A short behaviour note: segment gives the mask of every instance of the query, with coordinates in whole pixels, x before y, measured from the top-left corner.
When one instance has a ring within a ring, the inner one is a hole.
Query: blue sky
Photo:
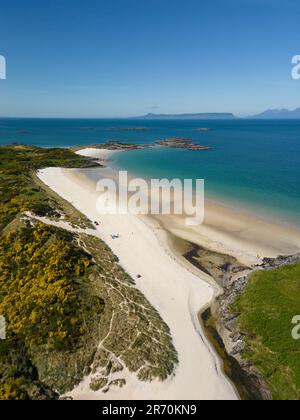
[[[0,80],[0,115],[15,116],[107,117],[140,115],[148,112],[163,113],[202,112],[233,112],[239,115],[247,115],[269,108],[286,107],[295,108],[300,106],[300,81],[294,81],[291,77],[291,57],[300,53],[300,0],[85,0],[38,0],[6,0],[1,4],[0,23],[0,55],[5,55],[7,62],[7,81]]]

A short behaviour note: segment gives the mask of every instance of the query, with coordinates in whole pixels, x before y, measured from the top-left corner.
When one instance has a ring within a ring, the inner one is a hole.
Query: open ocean
[[[160,178],[205,178],[206,193],[211,198],[246,209],[264,214],[270,217],[278,218],[282,221],[300,226],[300,120],[274,120],[268,121],[248,120],[214,121],[174,120],[170,121],[146,120],[121,120],[29,119],[0,119],[0,144],[19,143],[48,147],[66,147],[102,143],[112,140],[140,143],[149,143],[169,137],[180,137],[191,138],[195,143],[213,147],[210,151],[199,151],[163,149],[156,149],[137,151],[114,155],[113,165],[140,176]],[[150,131],[111,131],[112,127],[139,127],[148,127]],[[212,131],[204,132],[196,131],[196,128],[207,127]]]

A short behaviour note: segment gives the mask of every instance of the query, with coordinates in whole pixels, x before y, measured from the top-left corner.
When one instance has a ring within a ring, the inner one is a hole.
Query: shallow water
[[[284,222],[300,225],[300,121],[267,121],[245,120],[221,121],[179,121],[103,120],[32,119],[0,119],[0,145],[14,142],[32,144],[47,147],[68,147],[76,145],[87,145],[115,140],[139,143],[149,143],[169,137],[191,137],[195,143],[211,146],[211,151],[198,151],[162,149],[154,149],[114,155],[112,164],[116,167],[126,169],[132,173],[145,177],[190,178],[205,178],[207,195],[220,201],[232,203],[243,208],[260,212],[279,219]],[[148,127],[148,131],[134,131],[110,130],[114,127],[139,127]],[[206,132],[195,129],[208,126],[211,130]]]

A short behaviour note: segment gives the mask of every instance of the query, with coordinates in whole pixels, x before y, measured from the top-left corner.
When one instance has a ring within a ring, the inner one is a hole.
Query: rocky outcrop
[[[210,147],[201,145],[194,144],[192,140],[193,139],[183,138],[171,138],[160,141],[157,141],[156,144],[163,147],[170,148],[186,149],[191,150],[210,150]]]
[[[300,254],[290,256],[280,256],[277,258],[265,258],[261,264],[250,269],[241,275],[229,276],[224,285],[224,293],[218,297],[212,309],[212,313],[216,321],[216,328],[218,333],[222,339],[228,354],[236,359],[245,373],[248,377],[252,384],[256,386],[262,399],[267,400],[272,399],[272,395],[267,386],[262,375],[255,369],[250,361],[247,361],[242,357],[246,347],[244,339],[238,328],[237,317],[230,309],[236,300],[245,290],[252,274],[258,270],[269,270],[295,263],[300,261]]]

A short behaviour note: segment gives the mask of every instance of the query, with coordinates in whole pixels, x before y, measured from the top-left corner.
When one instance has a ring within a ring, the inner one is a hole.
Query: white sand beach
[[[152,229],[136,216],[128,215],[113,215],[99,216],[96,209],[96,197],[95,184],[87,179],[80,170],[49,168],[39,172],[40,179],[58,194],[71,203],[91,220],[101,220],[102,226],[95,234],[105,241],[119,258],[122,266],[136,281],[137,286],[151,303],[159,312],[164,320],[169,326],[179,358],[179,364],[174,376],[163,382],[144,383],[138,380],[135,375],[128,372],[124,373],[127,384],[124,388],[112,389],[106,394],[90,391],[88,377],[70,394],[75,399],[125,399],[150,399],[172,400],[191,399],[228,400],[237,399],[236,392],[223,373],[221,368],[221,364],[204,335],[198,319],[199,311],[210,303],[214,295],[213,287],[183,266],[162,247]],[[115,240],[111,238],[111,234],[120,234],[119,239]],[[142,278],[137,279],[138,273]]]
[[[159,223],[165,232],[169,232],[177,237],[213,251],[233,256],[239,260],[243,264],[251,266],[261,263],[264,257],[275,258],[281,255],[291,255],[300,252],[300,229],[296,227],[281,223],[272,219],[267,219],[262,216],[249,211],[244,211],[234,206],[230,207],[221,203],[205,199],[205,218],[203,224],[196,226],[187,226],[185,222],[185,215],[168,215],[152,216],[151,219]],[[96,156],[103,160],[107,159],[115,153],[121,152],[117,151],[102,149],[84,149],[76,153],[87,157]],[[109,170],[104,170],[105,177],[117,180],[116,171]],[[91,174],[86,174],[88,178]],[[83,170],[82,177],[85,174]]]
[[[86,149],[82,149],[76,152],[76,154],[83,156],[89,157],[96,158],[100,160],[106,160],[111,156],[116,153],[120,152],[120,150],[99,149],[97,148],[84,148]]]
[[[180,238],[203,247],[212,251],[233,256],[245,265],[252,266],[262,263],[262,259],[266,257],[275,258],[280,255],[285,256],[292,255],[300,252],[300,230],[294,227],[273,222],[252,214],[248,214],[233,208],[230,208],[220,204],[213,203],[207,200],[205,207],[205,219],[203,224],[195,227],[186,226],[184,217],[175,215],[163,216],[156,216],[156,218],[167,231]]]
[[[233,386],[223,373],[221,363],[205,336],[198,318],[199,312],[209,306],[219,290],[218,286],[207,277],[181,261],[171,252],[162,236],[170,232],[179,237],[214,250],[235,256],[242,262],[249,264],[258,263],[262,257],[296,253],[300,250],[300,232],[287,226],[278,226],[253,216],[252,217],[214,203],[207,203],[204,224],[193,228],[185,226],[182,216],[163,216],[154,218],[129,215],[99,215],[96,208],[97,199],[95,174],[91,177],[91,171],[97,171],[100,177],[112,177],[116,175],[109,169],[71,169],[49,168],[38,172],[38,176],[44,183],[69,202],[92,221],[101,221],[101,226],[94,234],[106,242],[118,257],[123,268],[136,280],[136,284],[150,302],[159,312],[170,328],[173,339],[179,358],[179,364],[174,376],[163,382],[144,383],[138,380],[135,374],[124,371],[123,376],[127,384],[124,388],[111,389],[106,395],[89,389],[90,377],[86,377],[81,384],[68,394],[75,399],[132,399],[160,399],[164,400],[189,399],[230,399],[238,399],[237,394]],[[114,151],[87,148],[76,153],[105,161]],[[111,235],[118,235],[118,239],[112,239]]]

